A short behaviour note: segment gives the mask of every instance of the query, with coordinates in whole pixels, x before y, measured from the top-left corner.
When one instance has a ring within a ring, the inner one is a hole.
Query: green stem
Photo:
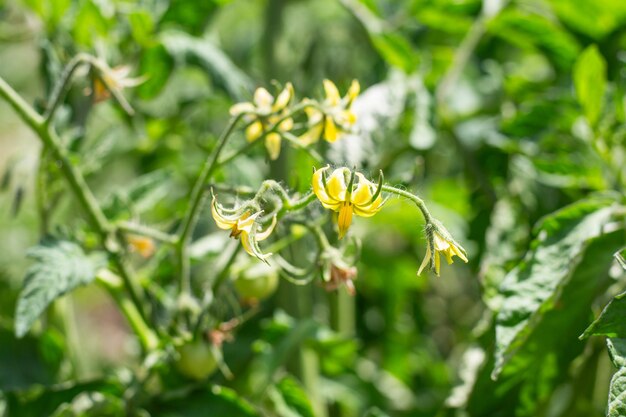
[[[32,107],[0,77],[0,96],[4,98],[29,127],[36,132],[46,148],[50,151],[51,155],[60,165],[60,169],[73,192],[81,204],[92,224],[100,236],[102,244],[110,255],[124,281],[127,290],[133,302],[142,314],[140,288],[135,285],[129,269],[122,259],[118,252],[119,248],[111,248],[109,241],[113,231],[108,221],[82,175],[72,163],[55,130],[48,125],[43,117],[34,111]]]
[[[207,195],[206,190],[206,185],[218,164],[219,157],[224,147],[238,122],[241,118],[241,114],[232,118],[220,137],[214,151],[205,162],[199,175],[192,189],[191,198],[191,202],[181,224],[177,248],[179,267],[179,277],[180,281],[179,286],[180,293],[191,294],[191,289],[189,265],[188,247],[192,232],[197,222],[199,214]]]
[[[175,245],[178,240],[178,237],[140,224],[129,222],[121,222],[116,224],[118,230],[131,234],[135,234],[151,238],[164,243]]]
[[[86,54],[80,54],[76,56],[66,65],[59,81],[56,85],[50,97],[47,109],[43,116],[46,124],[50,123],[56,111],[65,97],[69,88],[71,81],[76,70],[83,64],[92,64],[94,58]]]
[[[426,224],[432,224],[432,217],[427,208],[425,203],[422,199],[415,195],[403,190],[387,185],[383,185],[382,190],[389,193],[395,194],[408,199],[415,203],[420,210],[424,218]]]
[[[97,282],[103,286],[115,300],[136,335],[137,335],[143,350],[146,352],[150,352],[158,347],[159,340],[155,333],[148,327],[141,314],[134,302],[121,291],[121,283],[117,277],[110,275],[102,275],[97,277]]]

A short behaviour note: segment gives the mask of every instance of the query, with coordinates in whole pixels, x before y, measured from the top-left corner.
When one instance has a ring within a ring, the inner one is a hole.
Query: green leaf
[[[38,338],[27,336],[21,339],[16,339],[11,329],[0,327],[0,370],[0,390],[5,391],[23,389],[33,384],[49,384],[53,383],[63,361],[65,346],[62,336],[56,331],[52,329],[42,333]]]
[[[607,339],[607,345],[612,362],[619,369],[613,376],[610,383],[607,413],[607,417],[621,417],[626,415],[626,339]]]
[[[573,76],[578,100],[583,108],[586,118],[592,126],[597,122],[602,110],[604,97],[606,89],[606,80],[607,64],[595,45],[591,45],[583,51],[576,61],[573,71]]]
[[[533,14],[514,9],[507,9],[492,20],[489,25],[489,32],[493,35],[501,38],[523,49],[542,51],[556,66],[564,69],[569,68],[576,58],[579,51],[579,45],[574,37],[554,22],[538,14]]]
[[[151,14],[146,10],[138,8],[129,13],[128,17],[133,37],[136,42],[145,47],[151,45],[154,41],[154,37],[155,23]]]
[[[15,317],[15,331],[17,338],[25,335],[43,311],[57,298],[81,285],[89,284],[95,277],[97,268],[102,264],[102,258],[94,258],[86,256],[81,248],[73,242],[48,238],[28,251],[27,255],[36,261],[27,271],[23,287],[18,299]]]
[[[373,45],[387,63],[401,69],[408,74],[414,72],[419,62],[418,58],[409,41],[398,33],[389,32],[391,33],[370,33],[370,35]]]
[[[166,85],[174,66],[173,60],[163,45],[160,44],[149,48],[144,49],[140,60],[139,73],[143,76],[147,77],[146,81],[137,87],[137,94],[143,99],[151,99],[160,93]]]
[[[615,296],[603,310],[599,317],[589,326],[581,336],[581,338],[597,335],[604,335],[610,337],[617,337],[622,338],[626,337],[626,320],[623,319],[626,317],[626,292]]]
[[[277,415],[281,417],[314,417],[314,413],[310,402],[305,392],[298,382],[292,376],[284,376],[275,387],[269,391],[269,395],[272,400]]]
[[[116,217],[123,213],[129,212],[135,215],[145,212],[151,209],[168,195],[171,188],[171,181],[172,176],[171,171],[165,169],[154,171],[143,175],[134,180],[124,189],[116,191],[105,203],[103,208],[106,215],[110,218]]]
[[[582,1],[560,0],[550,0],[552,7],[556,13],[560,20],[577,31],[597,40],[603,39],[626,21],[626,2],[611,0],[588,0]]]
[[[217,83],[222,86],[235,100],[242,100],[246,98],[252,86],[252,80],[240,69],[236,66],[224,52],[207,39],[193,37],[183,32],[171,31],[161,34],[161,41],[165,48],[176,61],[187,61],[197,64],[211,74]]]
[[[585,270],[576,271],[591,240],[602,235],[602,228],[611,220],[619,206],[615,203],[615,199],[607,196],[589,198],[570,205],[543,219],[536,229],[536,238],[531,245],[532,250],[519,265],[506,276],[501,287],[502,307],[496,318],[496,363],[493,376],[497,376],[505,365],[528,340],[548,313],[557,310],[564,310],[566,306],[588,314],[588,308],[593,299],[593,294],[587,294],[573,305],[568,304],[564,305],[563,294],[569,286],[581,280],[575,273],[585,275],[589,274],[589,266]],[[598,275],[593,282],[598,282],[610,265],[612,252],[605,259],[598,259]],[[554,332],[559,335],[559,329],[555,327]],[[616,242],[616,249],[622,243]],[[598,291],[595,287],[589,289]]]
[[[152,417],[196,417],[217,416],[240,417],[257,417],[260,415],[247,400],[240,396],[233,390],[222,386],[214,385],[210,389],[204,388],[193,391],[183,397],[168,401],[161,401],[157,398],[153,405],[147,409]]]
[[[120,383],[112,378],[111,378],[82,383],[74,383],[70,382],[51,386],[44,388],[37,386],[24,391],[7,391],[8,416],[32,417],[51,416],[53,412],[61,412],[64,403],[71,403],[83,393],[98,393],[109,398],[122,398],[124,390]],[[87,414],[90,415],[107,416],[107,414]]]
[[[407,73],[413,73],[416,69],[419,62],[417,53],[413,48],[409,40],[398,31],[387,27],[387,22],[372,10],[362,5],[357,1],[343,1],[342,3],[364,26],[371,40],[374,47],[385,61],[391,65],[401,69]]]

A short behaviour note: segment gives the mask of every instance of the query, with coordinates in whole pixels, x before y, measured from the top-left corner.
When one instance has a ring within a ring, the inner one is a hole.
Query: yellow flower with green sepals
[[[440,275],[440,253],[445,256],[448,264],[453,264],[453,256],[457,256],[466,263],[468,262],[466,250],[461,245],[456,242],[442,224],[436,220],[432,220],[432,223],[426,226],[427,244],[427,248],[425,256],[419,269],[417,275],[421,275],[421,273],[426,266],[430,264],[431,268],[434,268],[436,275]]]
[[[303,144],[308,145],[316,142],[322,137],[329,142],[334,142],[340,138],[344,133],[351,131],[356,121],[356,116],[351,109],[352,104],[360,92],[360,86],[357,80],[353,80],[351,85],[346,95],[342,99],[335,84],[331,81],[326,79],[323,83],[326,97],[324,101],[319,104],[319,107],[310,102],[311,105],[306,107],[305,111],[308,117],[308,131],[299,137]]]
[[[261,226],[257,221],[263,212],[259,210],[252,215],[249,209],[237,210],[232,210],[232,214],[227,214],[225,209],[218,204],[214,195],[211,205],[212,215],[218,227],[224,230],[231,230],[230,237],[240,240],[247,253],[264,261],[272,253],[263,254],[258,246],[258,242],[268,238],[276,225],[276,216],[273,217],[272,222],[265,230],[261,231]]]
[[[246,138],[250,143],[265,135],[265,145],[271,160],[277,159],[280,154],[281,146],[281,132],[289,132],[293,127],[294,123],[292,117],[285,117],[289,114],[287,108],[294,95],[294,90],[291,83],[287,83],[282,91],[275,97],[264,88],[259,88],[255,91],[253,102],[244,102],[233,105],[230,110],[231,116],[237,116],[241,114],[245,114],[248,125],[245,132]],[[276,131],[269,132],[277,123]]]
[[[339,239],[345,235],[352,221],[352,214],[363,217],[371,217],[381,209],[384,203],[381,193],[382,189],[382,172],[378,186],[367,179],[363,174],[351,171],[347,168],[339,168],[334,170],[327,179],[326,173],[330,167],[326,166],[314,172],[312,179],[312,187],[315,194],[325,208],[338,212]]]

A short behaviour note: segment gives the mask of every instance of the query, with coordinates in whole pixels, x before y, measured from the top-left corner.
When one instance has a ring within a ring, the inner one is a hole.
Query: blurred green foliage
[[[25,337],[17,340],[41,311],[17,301],[27,271],[43,280],[64,279],[26,261],[26,250],[48,234],[79,243],[83,247],[55,259],[79,270],[100,248],[80,206],[68,191],[56,160],[42,150],[5,105],[0,103],[0,359],[0,415],[9,416],[360,416],[578,416],[625,416],[624,271],[612,258],[626,243],[624,188],[626,184],[626,2],[619,0],[220,0],[204,1],[182,0],[0,0],[0,74],[41,111],[66,65],[77,53],[95,54],[111,66],[128,65],[146,82],[124,92],[136,113],[130,117],[113,99],[96,104],[87,92],[94,89],[92,74],[79,73],[53,123],[75,163],[94,190],[109,220],[134,220],[175,232],[201,165],[213,149],[233,103],[250,99],[255,87],[292,81],[299,97],[320,97],[322,79],[332,79],[343,92],[355,78],[364,89],[354,105],[361,134],[316,147],[334,165],[355,166],[368,174],[383,169],[388,183],[418,192],[469,252],[470,263],[446,268],[441,278],[414,275],[425,251],[421,219],[408,203],[392,198],[375,218],[356,220],[351,232],[362,242],[355,297],[325,291],[316,284],[300,287],[282,279],[278,292],[255,307],[241,306],[230,281],[217,295],[210,291],[231,254],[225,236],[203,210],[192,244],[192,286],[212,326],[245,316],[223,348],[224,366],[205,381],[191,382],[173,368],[171,348],[143,357],[132,333],[108,296],[78,291],[54,303]],[[256,189],[264,178],[274,178],[295,191],[308,191],[314,161],[307,153],[286,145],[278,162],[269,162],[259,146],[216,171],[214,186],[229,184]],[[172,257],[161,244],[149,260],[133,253],[131,261],[153,306],[151,320],[167,347],[177,301]],[[312,242],[305,236],[290,248],[293,262],[300,265],[311,259]],[[46,304],[79,283],[43,294]],[[243,134],[237,134],[229,151],[245,144]],[[611,364],[600,336],[608,336]],[[277,234],[286,237],[292,230],[279,226]],[[25,326],[20,309],[32,315]],[[250,265],[237,258],[236,268]]]

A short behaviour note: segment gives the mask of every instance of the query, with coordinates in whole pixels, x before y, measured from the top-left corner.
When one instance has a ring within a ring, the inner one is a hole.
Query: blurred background
[[[500,282],[527,252],[536,220],[595,191],[623,191],[624,91],[626,75],[626,2],[619,0],[171,0],[167,1],[77,0],[0,0],[0,75],[40,110],[65,65],[78,52],[88,52],[115,66],[130,65],[133,75],[146,81],[124,93],[137,114],[129,118],[113,100],[95,103],[88,93],[92,87],[88,73],[78,75],[55,124],[110,217],[137,220],[166,230],[183,214],[192,182],[228,119],[228,110],[234,103],[250,100],[255,88],[293,82],[297,97],[323,97],[322,79],[331,79],[343,94],[354,78],[361,82],[361,94],[353,105],[360,133],[317,148],[332,165],[354,166],[375,178],[381,168],[388,183],[418,193],[468,252],[470,263],[442,267],[442,276],[415,275],[426,249],[420,214],[407,202],[392,197],[382,211],[371,219],[356,218],[350,232],[362,242],[355,296],[324,291],[319,284],[296,288],[285,279],[224,347],[225,361],[236,377],[230,381],[218,372],[211,379],[251,399],[258,371],[279,360],[278,368],[297,380],[317,416],[603,416],[612,368],[601,341],[579,342],[576,334],[558,347],[556,357],[520,360],[516,368],[493,383],[494,317],[501,305]],[[90,245],[85,217],[34,135],[4,102],[0,104],[0,392],[18,392],[69,380],[92,381],[135,368],[138,346],[108,294],[90,285],[58,301],[33,333],[18,341],[13,334],[14,304],[29,262],[24,253],[48,232],[72,237]],[[219,183],[256,188],[264,178],[276,178],[295,192],[307,191],[314,162],[306,153],[285,145],[279,161],[270,163],[260,147],[233,161],[217,174]],[[197,229],[193,275],[196,292],[203,295],[226,240],[205,210]],[[573,78],[582,53],[595,44],[606,65],[591,70],[589,89],[607,87],[606,100],[597,111],[581,102]],[[174,290],[166,254],[149,261],[136,255],[132,261],[146,270],[144,278],[166,292]],[[204,415],[200,399],[192,401],[152,407],[149,415]],[[53,209],[43,217],[35,195],[43,189]],[[301,326],[311,319],[326,330],[304,335]],[[590,143],[591,131],[607,140],[605,149]],[[293,250],[306,253],[310,248],[306,240]],[[40,160],[52,174],[40,176]],[[241,132],[233,141],[244,144]]]

